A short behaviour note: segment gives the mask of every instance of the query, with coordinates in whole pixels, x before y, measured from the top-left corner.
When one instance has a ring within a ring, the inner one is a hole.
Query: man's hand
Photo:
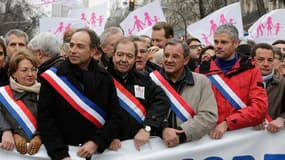
[[[120,147],[121,149],[121,144],[119,139],[113,139],[113,140],[109,146],[109,150],[115,150],[115,151],[119,149]]]
[[[136,135],[135,134],[134,140],[134,144],[136,149],[139,150],[140,150],[140,146],[141,146],[148,142],[150,137],[150,133],[145,131],[144,129],[140,129]]]
[[[98,147],[96,143],[92,141],[87,141],[89,142],[83,143],[85,144],[81,146],[78,151],[77,154],[79,157],[88,158],[90,158],[93,154],[97,152]]]
[[[28,147],[28,154],[32,155],[38,152],[42,143],[41,139],[39,135],[37,135],[32,138]]]
[[[223,121],[210,131],[209,136],[214,139],[218,139],[222,138],[222,137],[227,130],[228,128],[227,122],[225,121]]]
[[[7,130],[3,132],[2,137],[2,142],[0,144],[0,148],[7,150],[11,150],[10,151],[14,149],[15,142],[14,140],[13,133],[9,130]]]
[[[280,130],[280,129],[284,127],[284,122],[282,118],[279,117],[269,123],[267,127],[267,130],[273,133],[279,132]]]
[[[162,134],[163,140],[166,146],[171,147],[173,147],[179,144],[180,143],[179,140],[179,134],[181,134],[185,131],[181,130],[178,130],[173,128],[164,128]]]
[[[264,130],[265,128],[265,122],[263,122],[255,126],[255,129],[258,130]]]
[[[27,152],[27,143],[25,138],[18,134],[14,134],[14,138],[17,151],[22,154],[26,154]]]

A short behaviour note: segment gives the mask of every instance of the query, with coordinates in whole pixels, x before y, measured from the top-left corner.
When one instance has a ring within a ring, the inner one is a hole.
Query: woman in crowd
[[[0,86],[8,85],[9,84],[9,80],[7,72],[4,67],[5,63],[5,59],[7,54],[6,53],[6,47],[3,39],[1,37],[0,39]]]
[[[28,153],[28,154],[32,155],[38,152],[41,144],[41,139],[37,131],[37,121],[36,123],[38,95],[40,88],[40,83],[36,82],[37,76],[37,65],[36,60],[34,56],[30,51],[25,49],[17,51],[11,58],[9,64],[9,85],[0,87],[0,128],[2,133],[1,138],[0,148],[7,150],[13,150],[14,146],[20,154],[24,154]]]

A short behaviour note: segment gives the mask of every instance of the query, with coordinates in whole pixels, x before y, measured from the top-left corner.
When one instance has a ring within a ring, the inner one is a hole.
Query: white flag
[[[41,18],[40,21],[40,32],[50,32],[54,34],[58,39],[59,40],[62,42],[63,36],[65,32],[71,28],[81,28],[86,26],[87,25],[83,22],[77,19],[68,18],[62,17],[47,17],[45,18]]]
[[[157,1],[150,3],[149,4],[130,13],[120,24],[125,33],[125,35],[146,35],[150,36],[151,35],[152,27],[155,24],[160,21],[166,21],[165,17],[162,10],[160,3]]]
[[[250,27],[248,31],[249,35],[248,38],[253,40],[258,43],[263,42],[270,43],[270,44],[275,41],[278,40],[282,39],[285,40],[285,28],[284,30],[285,24],[284,17],[285,13],[285,9],[276,9],[264,15],[260,18]]]
[[[188,33],[190,33],[192,37],[198,38],[201,42],[202,44],[207,45],[213,45],[213,38],[214,32],[219,25],[223,24],[228,23],[232,24],[238,29],[240,38],[241,37],[243,37],[243,26],[241,13],[240,2],[237,2],[222,8],[212,13],[206,17],[195,23],[188,26],[187,29]]]
[[[93,8],[75,9],[70,10],[68,16],[68,17],[77,19],[87,24],[88,27],[93,30],[99,35],[104,31],[104,27],[108,17],[108,13],[106,9],[108,6],[107,2],[103,3],[100,3],[102,4],[96,6]]]

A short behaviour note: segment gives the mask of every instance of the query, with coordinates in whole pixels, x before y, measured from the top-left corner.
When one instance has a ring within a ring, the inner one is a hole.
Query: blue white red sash
[[[25,104],[20,100],[16,100],[13,95],[11,88],[8,86],[3,86],[5,87],[0,87],[0,100],[3,105],[16,120],[19,124],[30,139],[32,138],[37,128],[37,122],[35,117],[34,116]]]
[[[180,119],[184,122],[191,118],[195,115],[195,113],[185,100],[174,90],[171,86],[162,76],[158,71],[153,71],[150,75],[151,79],[159,86],[164,90],[171,102],[171,108]]]
[[[125,88],[116,80],[113,77],[115,88],[116,86],[117,95],[119,99],[120,106],[128,112],[138,123],[142,124],[146,116],[146,113],[145,108],[136,97],[132,94]]]
[[[53,86],[56,91],[62,95],[65,100],[77,111],[83,116],[99,128],[100,128],[104,125],[106,116],[105,117],[105,112],[97,105],[90,100],[74,87],[74,85],[64,76],[58,76],[56,73],[57,69],[53,67],[43,73],[40,75],[44,78]]]
[[[208,75],[208,77],[212,83],[218,90],[229,102],[235,109],[239,110],[239,109],[247,107],[247,106],[236,94],[223,80],[220,76],[215,74],[216,75]],[[266,120],[270,122],[272,121],[272,120],[268,114],[266,116]]]

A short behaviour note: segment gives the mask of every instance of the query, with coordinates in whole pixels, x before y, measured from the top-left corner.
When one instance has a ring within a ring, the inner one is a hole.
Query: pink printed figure
[[[140,20],[139,20],[137,16],[134,16],[134,28],[133,26],[134,29],[137,28],[138,33],[139,31],[144,29],[143,25],[146,25]]]
[[[68,23],[66,27],[65,28],[64,32],[65,32],[71,29],[71,23]]]
[[[277,22],[275,26],[276,31],[275,29],[275,35],[278,35],[280,31],[281,28],[283,28],[280,23]]]
[[[98,18],[99,26],[102,26],[103,22],[103,16],[100,15]]]
[[[211,45],[211,44],[208,39],[209,37],[204,33],[202,33],[202,38],[207,46],[210,45]]]
[[[91,25],[95,27],[96,25],[96,14],[93,12],[92,11],[90,19]]]
[[[132,31],[134,31],[129,28],[128,31],[128,35],[132,35]]]
[[[273,27],[272,17],[270,15],[267,19],[266,26],[267,31],[267,35],[272,35],[272,31]]]
[[[210,28],[210,32],[209,37],[214,34],[215,31],[217,27],[217,24],[213,21],[215,20],[210,20],[210,26],[211,24]]]
[[[144,20],[145,24],[149,25],[147,26],[152,26],[152,21],[153,21],[149,15],[149,13],[147,12],[144,13],[145,21]]]
[[[233,18],[230,18],[229,21],[229,23],[233,25],[236,24],[236,23]]]
[[[159,22],[159,18],[156,16],[154,16],[154,22],[157,23]]]
[[[54,33],[55,34],[63,32],[64,27],[64,23],[62,22],[60,22],[59,25]]]
[[[220,24],[224,24],[228,22],[227,21],[223,13],[222,15],[221,13],[220,18],[220,22],[219,20]]]
[[[81,20],[86,21],[85,13],[82,12],[81,15]]]
[[[260,37],[258,36],[263,36],[263,29],[265,29],[265,27],[263,23],[261,21],[257,26],[256,31],[257,35],[256,38]]]

